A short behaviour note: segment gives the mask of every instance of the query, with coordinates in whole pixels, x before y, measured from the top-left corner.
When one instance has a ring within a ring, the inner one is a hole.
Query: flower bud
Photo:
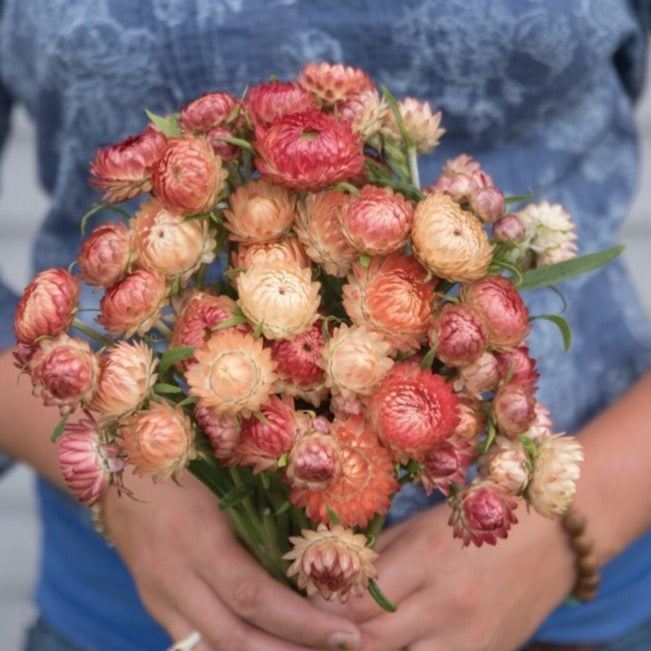
[[[454,439],[440,441],[433,446],[423,459],[422,468],[419,477],[425,491],[429,496],[435,488],[440,490],[444,495],[449,496],[452,485],[462,485],[466,483],[466,475],[474,457],[471,445],[462,439]]]
[[[109,222],[96,227],[82,244],[81,252],[77,259],[81,269],[81,278],[86,284],[107,287],[118,281],[128,270],[134,256],[130,231],[123,222]]]
[[[470,207],[482,221],[491,223],[497,221],[503,214],[505,205],[504,194],[498,189],[492,186],[479,188],[470,196]]]
[[[290,452],[287,470],[287,476],[294,486],[303,487],[312,490],[324,489],[330,481],[337,478],[341,472],[341,463],[339,457],[339,451],[335,440],[328,434],[313,434],[302,437],[295,442]]]
[[[501,386],[493,399],[493,408],[498,429],[501,433],[512,438],[527,431],[535,416],[535,399],[532,393],[532,388],[521,384],[517,384],[512,382]]]
[[[500,376],[497,359],[494,354],[487,351],[480,355],[480,357],[471,364],[460,369],[459,376],[459,382],[461,386],[475,396],[480,396],[487,391],[491,391],[496,388],[500,380]]]
[[[470,310],[461,305],[446,304],[439,313],[435,315],[432,325],[428,332],[430,346],[436,346],[436,356],[445,364],[451,366],[466,366],[476,362],[485,350],[487,342],[485,328],[480,318]]]
[[[225,92],[216,92],[205,94],[191,102],[180,110],[179,120],[181,125],[193,134],[205,134],[217,127],[221,127],[226,124],[237,108],[239,103],[235,97]]]
[[[197,406],[194,411],[194,416],[199,426],[208,439],[215,457],[219,459],[230,460],[234,451],[240,440],[240,420],[235,416],[227,414],[220,414],[211,407],[203,406]]]
[[[493,236],[498,240],[504,242],[515,242],[519,243],[523,241],[525,237],[525,229],[517,215],[513,214],[509,214],[495,221],[493,228]]]

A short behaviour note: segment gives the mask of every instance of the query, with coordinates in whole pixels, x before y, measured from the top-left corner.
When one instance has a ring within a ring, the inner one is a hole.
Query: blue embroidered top
[[[309,60],[341,61],[364,68],[397,94],[426,98],[443,111],[447,135],[432,157],[422,163],[421,178],[430,183],[445,159],[468,150],[509,194],[533,190],[537,198],[563,203],[576,219],[583,253],[613,245],[635,189],[639,155],[631,105],[639,92],[643,75],[650,0],[401,0],[193,0],[0,0],[0,141],[4,134],[12,102],[25,104],[37,126],[40,181],[52,198],[34,247],[34,268],[67,265],[79,249],[79,218],[99,197],[87,184],[88,164],[97,148],[142,130],[146,122],[144,106],[163,114],[212,88],[240,92],[247,84],[268,79],[272,73],[289,79]],[[618,262],[563,287],[570,305],[567,315],[575,333],[572,351],[564,355],[555,330],[544,323],[535,326],[530,340],[542,374],[539,398],[551,408],[559,430],[573,431],[609,403],[646,369],[651,359],[651,335],[622,263]],[[46,483],[38,481],[44,537],[37,603],[46,619],[76,643],[92,649],[130,651],[163,649],[169,641],[140,606],[133,584],[117,555],[93,533],[86,510]],[[651,533],[633,545],[605,568],[603,589],[593,604],[558,608],[537,635],[547,641],[572,642],[607,640],[626,632],[651,615]],[[17,298],[0,284],[0,344],[12,343],[11,320]],[[394,521],[429,505],[421,492],[409,487],[398,496],[392,511]],[[556,312],[560,302],[550,291],[528,297],[533,314]]]

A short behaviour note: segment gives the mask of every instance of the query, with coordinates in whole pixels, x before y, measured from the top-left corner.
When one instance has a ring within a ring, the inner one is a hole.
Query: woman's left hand
[[[511,529],[508,539],[499,541],[496,547],[488,546],[463,548],[448,526],[449,508],[441,504],[386,531],[377,539],[379,582],[384,593],[399,607],[396,613],[383,612],[368,595],[361,599],[353,597],[344,605],[318,600],[323,608],[339,611],[359,624],[363,635],[362,651],[512,651],[527,640],[545,618],[572,589],[574,579],[573,558],[558,522],[547,520],[522,508],[516,513],[522,524]]]

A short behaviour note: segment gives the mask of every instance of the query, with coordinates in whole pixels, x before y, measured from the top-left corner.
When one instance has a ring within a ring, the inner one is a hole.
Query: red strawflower
[[[307,112],[282,116],[267,127],[260,125],[256,126],[256,139],[254,143],[258,156],[255,160],[256,167],[263,177],[281,185],[300,190],[319,190],[360,174],[364,166],[364,158],[361,141],[348,124],[339,122],[332,116],[314,110]]]
[[[411,458],[422,459],[437,442],[446,439],[452,435],[459,421],[458,406],[459,400],[442,376],[435,374],[428,370],[422,371],[417,363],[404,362],[395,365],[382,381],[370,399],[369,410],[369,417],[373,428],[386,447],[392,450],[397,460],[402,463],[406,462]]]
[[[276,340],[271,343],[272,358],[276,364],[276,372],[280,379],[288,383],[304,387],[309,387],[324,380],[324,370],[319,364],[322,358],[324,343],[321,321],[317,321],[313,326],[290,340]]]
[[[436,489],[440,490],[444,495],[449,496],[452,485],[462,485],[466,483],[466,475],[474,457],[473,450],[469,442],[462,439],[440,440],[429,451],[424,458],[422,468],[419,475],[419,479],[422,483],[425,491],[429,496]]]
[[[302,113],[319,107],[316,100],[311,94],[293,82],[284,82],[274,81],[268,84],[260,83],[249,89],[246,106],[250,120],[254,125],[271,123],[278,118],[285,115],[296,113]]]

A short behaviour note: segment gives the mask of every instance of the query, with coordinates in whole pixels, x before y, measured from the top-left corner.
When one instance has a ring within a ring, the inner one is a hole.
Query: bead
[[[562,519],[562,527],[570,536],[575,537],[582,533],[585,529],[587,521],[585,517],[575,512],[570,512]]]
[[[578,558],[576,563],[576,567],[578,572],[580,576],[586,576],[592,574],[597,573],[599,568],[599,564],[595,555],[593,554],[588,554],[588,555]]]
[[[571,537],[569,543],[571,547],[575,552],[578,556],[584,556],[588,554],[592,551],[593,547],[593,541],[585,534],[581,534],[575,537]]]
[[[598,588],[596,587],[594,588],[579,588],[573,593],[575,597],[581,601],[586,602],[594,600],[596,596]]]
[[[601,581],[599,573],[595,573],[589,576],[580,577],[577,582],[577,590],[582,589],[596,589],[600,586]]]

